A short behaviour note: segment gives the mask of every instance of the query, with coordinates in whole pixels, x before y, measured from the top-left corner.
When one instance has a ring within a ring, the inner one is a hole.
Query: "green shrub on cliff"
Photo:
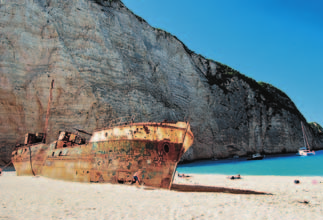
[[[319,133],[323,133],[323,129],[320,124],[319,124],[315,122],[312,122],[308,123],[312,128],[315,132]]]

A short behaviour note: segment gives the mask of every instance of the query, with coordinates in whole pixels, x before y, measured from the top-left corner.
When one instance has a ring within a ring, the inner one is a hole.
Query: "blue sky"
[[[269,83],[283,91],[291,98],[297,107],[309,122],[316,121],[323,127],[323,92],[322,88],[323,80],[323,0],[202,0],[198,1],[188,0],[122,0],[125,5],[136,14],[143,18],[152,26],[163,29],[178,37],[188,48],[205,57],[223,63],[256,80]]]

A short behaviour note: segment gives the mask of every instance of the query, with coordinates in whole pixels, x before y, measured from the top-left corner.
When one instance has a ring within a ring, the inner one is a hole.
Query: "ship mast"
[[[47,109],[46,118],[44,132],[44,134],[42,142],[45,143],[46,143],[46,139],[48,124],[49,117],[50,111],[50,104],[52,100],[52,91],[54,84],[54,80],[52,80],[51,84],[49,97]]]
[[[308,143],[307,136],[306,135],[304,126],[302,122],[301,121],[302,131],[303,133],[304,147],[306,147],[307,150],[310,150],[310,145]]]

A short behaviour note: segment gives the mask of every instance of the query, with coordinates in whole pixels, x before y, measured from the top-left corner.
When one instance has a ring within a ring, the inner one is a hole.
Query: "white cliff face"
[[[300,122],[305,120],[288,97],[275,88],[259,84],[226,66],[193,53],[175,37],[168,33],[154,28],[128,10],[120,1],[114,0],[101,1],[81,0],[27,0],[23,1],[1,0],[0,12],[0,145],[9,147],[22,142],[24,134],[28,132],[43,132],[51,79],[55,80],[50,115],[48,142],[57,139],[59,130],[71,130],[75,127],[90,131],[96,128],[104,127],[110,119],[127,115],[138,114],[136,121],[189,120],[195,137],[193,147],[183,156],[183,160],[189,160],[237,155],[244,155],[254,152],[274,153],[295,151],[302,146],[302,134]],[[323,148],[322,139],[308,127],[310,141],[316,149]]]

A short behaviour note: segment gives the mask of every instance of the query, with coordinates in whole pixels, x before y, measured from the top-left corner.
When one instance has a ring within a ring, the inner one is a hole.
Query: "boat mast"
[[[308,143],[307,138],[305,131],[305,129],[302,122],[301,123],[303,135],[304,145],[306,148],[306,149],[310,150],[310,147]]]
[[[49,97],[47,109],[46,118],[44,132],[44,134],[42,142],[45,143],[46,143],[46,137],[48,125],[49,116],[50,112],[50,105],[52,98],[52,91],[54,84],[54,80],[52,80],[51,84]]]

